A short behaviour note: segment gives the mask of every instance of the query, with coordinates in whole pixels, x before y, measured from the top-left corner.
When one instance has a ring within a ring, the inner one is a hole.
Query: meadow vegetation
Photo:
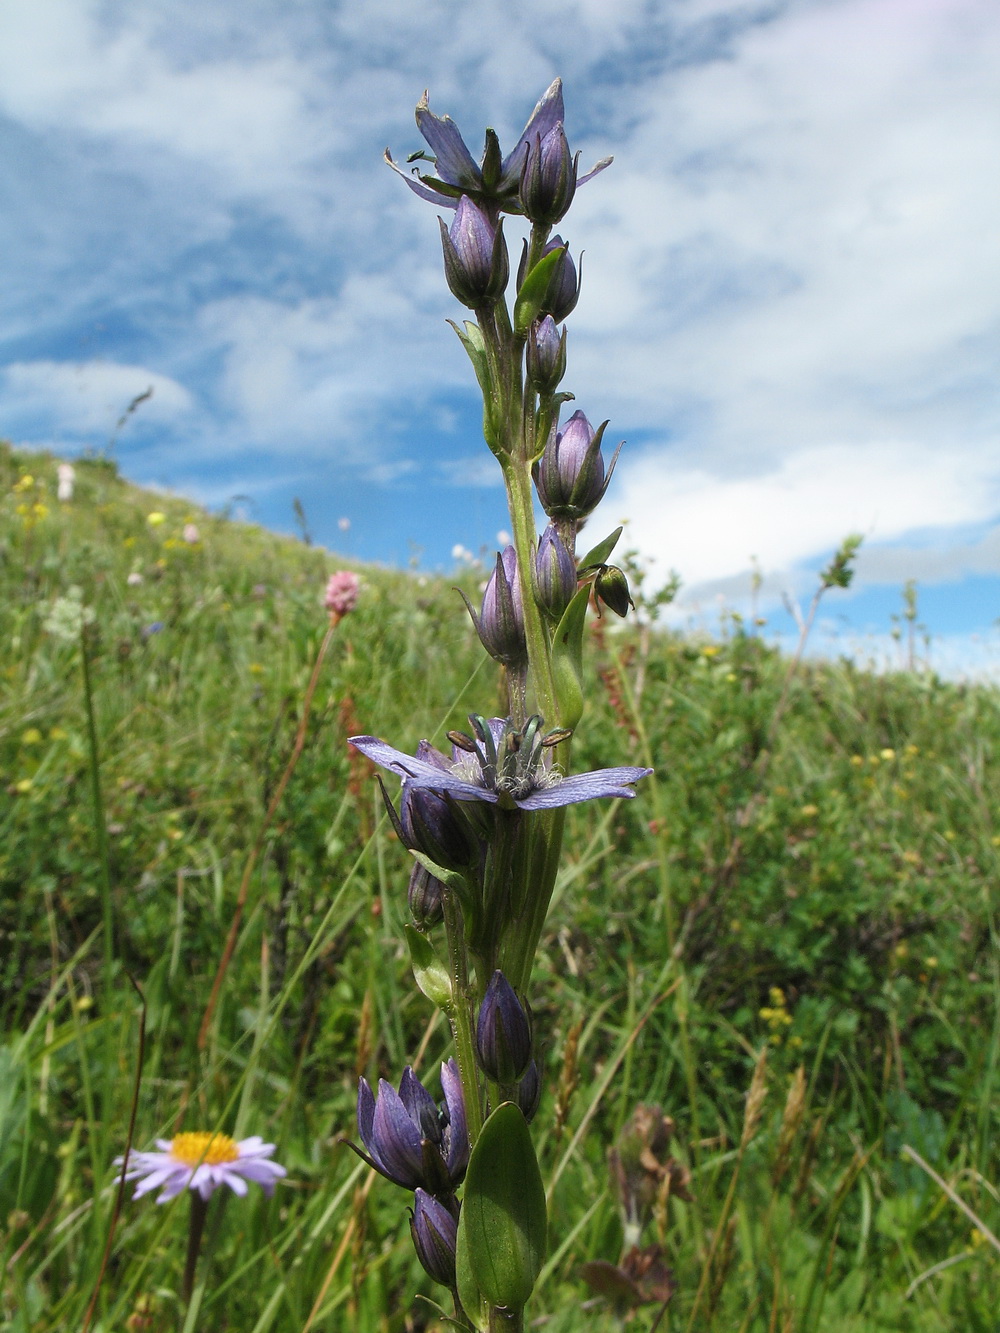
[[[446,1327],[402,1219],[402,1194],[350,1154],[358,1076],[395,1078],[407,1062],[429,1075],[449,1052],[447,1026],[414,989],[403,939],[409,860],[386,819],[370,763],[345,745],[348,734],[376,731],[406,749],[501,707],[497,677],[449,580],[365,567],[359,606],[339,626],[321,672],[300,758],[264,837],[217,1006],[204,1021],[247,862],[291,753],[325,623],[323,583],[342,562],[324,551],[126,484],[106,459],[79,460],[72,501],[56,501],[56,459],[2,448],[0,462],[0,1328],[25,1333],[65,1330],[414,1330]],[[843,662],[790,665],[754,627],[733,621],[711,642],[594,618],[588,628],[600,681],[574,746],[574,767],[655,766],[634,802],[569,808],[565,861],[534,974],[545,1086],[534,1134],[551,1206],[548,1260],[533,1302],[533,1325],[551,1330],[649,1328],[757,1333],[994,1330],[1000,1254],[997,897],[1000,856],[1000,698],[994,688],[947,683],[928,671],[872,675]],[[289,1172],[273,1197],[214,1199],[197,1291],[186,1316],[179,1296],[189,1202],[119,1201],[113,1160],[126,1149],[133,1112],[136,1149],[186,1128],[265,1137]],[[474,599],[479,575],[459,577]]]

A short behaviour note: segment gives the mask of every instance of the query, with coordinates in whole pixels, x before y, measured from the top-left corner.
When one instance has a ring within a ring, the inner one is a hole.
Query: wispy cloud
[[[111,436],[124,413],[139,395],[150,395],[141,405],[143,422],[159,424],[171,423],[193,409],[192,395],[179,383],[145,367],[96,361],[71,363],[44,360],[29,362],[14,362],[0,370],[0,408],[5,420],[17,429],[41,423],[44,432],[80,437],[103,432]]]

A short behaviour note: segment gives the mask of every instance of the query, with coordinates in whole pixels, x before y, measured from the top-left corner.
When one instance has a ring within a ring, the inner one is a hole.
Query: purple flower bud
[[[485,213],[464,194],[458,204],[450,230],[440,218],[446,280],[454,296],[466,306],[476,310],[495,303],[506,287],[509,275],[509,265],[506,246],[502,232],[502,223],[494,227]]]
[[[634,607],[625,573],[619,567],[604,565],[599,571],[594,581],[595,596],[621,618],[625,617],[629,608]]]
[[[559,222],[571,205],[576,189],[579,154],[574,158],[571,154],[562,122],[558,122],[542,137],[536,137],[529,146],[521,178],[520,201],[525,215],[534,223],[551,225]]]
[[[538,1109],[541,1098],[541,1079],[536,1061],[532,1058],[527,1070],[517,1086],[515,1099],[525,1118],[526,1122],[531,1123]]]
[[[481,1067],[490,1079],[502,1085],[512,1084],[524,1076],[531,1060],[532,1042],[530,1021],[517,996],[502,972],[496,969],[488,986],[479,1013],[476,1036],[477,1053]]]
[[[416,925],[426,929],[439,923],[443,916],[443,897],[444,885],[418,862],[414,862],[409,879],[407,894],[409,909]]]
[[[525,633],[522,594],[516,552],[513,546],[508,546],[503,553],[497,555],[496,566],[485,590],[480,615],[476,614],[467,598],[462,594],[482,643],[492,657],[509,668],[521,669],[527,661],[527,647]]]
[[[540,539],[535,559],[536,590],[538,602],[545,612],[555,620],[559,619],[568,606],[577,589],[576,563],[551,523],[545,529]]]
[[[595,432],[582,411],[576,411],[561,432],[553,431],[538,462],[533,467],[533,474],[541,503],[546,513],[552,518],[578,520],[585,518],[594,510],[602,498],[610,481],[621,446],[616,451],[606,475],[601,450],[601,442],[607,421]]]
[[[558,264],[550,281],[540,310],[541,314],[551,314],[556,324],[564,322],[575,307],[579,298],[580,284],[576,268],[565,242],[557,235],[546,244],[539,259],[543,258],[555,250],[564,250],[563,262]],[[524,244],[518,270],[516,286],[520,289],[526,275],[528,245]]]
[[[478,842],[460,808],[448,795],[413,786],[404,780],[401,795],[399,817],[403,843],[407,848],[421,851],[439,865],[451,870],[460,870],[472,864],[479,856]],[[427,741],[420,741],[416,756],[431,763],[439,753]]]
[[[566,334],[565,329],[560,333],[551,315],[546,315],[543,319],[534,323],[530,328],[526,348],[526,371],[528,381],[537,392],[544,395],[553,395],[564,375],[566,367]]]
[[[449,1197],[463,1178],[468,1164],[470,1148],[461,1082],[454,1059],[440,1066],[444,1105],[439,1109],[408,1065],[404,1071],[398,1094],[386,1080],[380,1080],[377,1098],[364,1077],[359,1082],[357,1113],[358,1129],[365,1151],[350,1145],[373,1169],[406,1189],[416,1189],[419,1185],[435,1196]]]
[[[457,1221],[447,1206],[418,1187],[415,1193],[415,1205],[410,1224],[411,1235],[418,1258],[425,1270],[433,1280],[451,1289],[456,1286],[456,1259]]]

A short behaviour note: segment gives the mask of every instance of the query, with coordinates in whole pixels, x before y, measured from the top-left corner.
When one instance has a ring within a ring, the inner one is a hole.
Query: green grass
[[[404,748],[498,706],[499,690],[458,598],[445,582],[367,567],[360,605],[338,628],[317,689],[302,756],[263,844],[232,963],[204,1046],[197,1039],[248,857],[291,751],[305,690],[326,624],[321,592],[335,561],[326,553],[128,486],[103,460],[81,461],[73,502],[55,502],[55,459],[0,451],[0,845],[0,1328],[34,1333],[83,1328],[115,1211],[114,1157],[124,1151],[145,1015],[135,1147],[186,1127],[265,1136],[290,1174],[273,1198],[213,1200],[199,1309],[187,1326],[238,1331],[443,1328],[420,1294],[439,1299],[411,1253],[404,1195],[349,1154],[358,1073],[393,1078],[411,1061],[432,1081],[448,1036],[412,983],[402,941],[408,861],[386,822],[370,767],[344,744],[353,731],[380,733]],[[691,1171],[691,1201],[663,1197],[664,1171],[637,1176],[643,1244],[672,1269],[675,1288],[661,1330],[993,1330],[999,1253],[902,1147],[912,1147],[995,1234],[999,1230],[997,876],[1000,847],[1000,696],[924,674],[868,675],[844,663],[800,667],[769,745],[789,663],[741,627],[713,644],[603,623],[590,630],[593,688],[574,750],[577,767],[650,762],[657,771],[634,802],[570,810],[565,860],[531,990],[545,1068],[545,1097],[533,1130],[552,1202],[549,1260],[530,1313],[552,1331],[623,1326],[583,1280],[585,1262],[619,1263],[626,1231],[607,1154],[640,1103],[657,1103],[676,1123],[668,1150]],[[94,1310],[93,1329],[178,1330],[188,1202],[124,1201]],[[75,587],[94,617],[83,636],[92,689],[95,749],[88,724],[81,643],[47,629],[55,601]],[[649,1329],[660,1307],[649,1303],[633,1322]],[[191,519],[202,540],[182,540]]]

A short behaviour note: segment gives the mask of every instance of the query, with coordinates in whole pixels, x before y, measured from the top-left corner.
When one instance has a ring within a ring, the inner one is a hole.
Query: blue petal
[[[619,767],[578,774],[566,778],[552,786],[532,792],[529,796],[515,800],[521,809],[551,809],[601,798],[632,798],[636,794],[631,784],[652,773],[652,768]]]
[[[349,738],[349,743],[377,764],[398,774],[409,780],[411,788],[426,788],[437,791],[447,791],[459,800],[474,800],[495,803],[497,799],[496,793],[478,785],[463,780],[451,773],[440,769],[437,765],[408,755],[374,736],[356,736]]]
[[[380,1080],[372,1127],[374,1140],[378,1149],[378,1156],[390,1177],[410,1190],[423,1181],[423,1157],[420,1132],[396,1092],[388,1082]]]
[[[422,1137],[430,1140],[436,1144],[441,1143],[441,1130],[437,1107],[433,1099],[413,1072],[412,1067],[408,1065],[404,1070],[400,1084],[399,1096],[411,1119],[418,1127]]]
[[[397,165],[391,156],[387,148],[384,153],[384,160],[406,183],[413,192],[426,201],[447,208],[456,208],[458,201],[457,197],[453,198],[433,190],[422,184],[420,180]]]
[[[443,771],[450,772],[451,763],[445,755],[424,738],[417,744],[416,757],[420,761],[429,763]]]
[[[479,168],[472,157],[456,125],[448,116],[438,117],[429,110],[426,90],[416,109],[416,121],[420,132],[430,146],[436,163],[437,174],[444,181],[450,184],[482,189],[482,176]]]
[[[374,736],[355,736],[349,738],[349,743],[378,765],[409,778],[439,778],[452,775],[443,772],[437,763],[425,759],[412,756],[403,752]]]
[[[385,1168],[380,1156],[375,1140],[373,1125],[376,1103],[374,1095],[366,1079],[362,1077],[359,1082],[357,1106],[357,1118],[358,1130],[364,1146],[377,1169],[385,1173]]]
[[[588,173],[583,176],[578,178],[577,183],[578,188],[593,178],[612,164],[614,157],[610,156],[600,160]]]
[[[523,131],[515,148],[503,162],[502,171],[501,189],[506,185],[511,185],[519,179],[528,146],[537,138],[544,139],[557,123],[565,121],[561,79],[556,77],[537,104]]]
[[[441,1083],[450,1123],[447,1138],[446,1166],[453,1181],[457,1181],[464,1173],[468,1163],[470,1148],[465,1108],[460,1076],[456,1062],[453,1058],[441,1065]]]

